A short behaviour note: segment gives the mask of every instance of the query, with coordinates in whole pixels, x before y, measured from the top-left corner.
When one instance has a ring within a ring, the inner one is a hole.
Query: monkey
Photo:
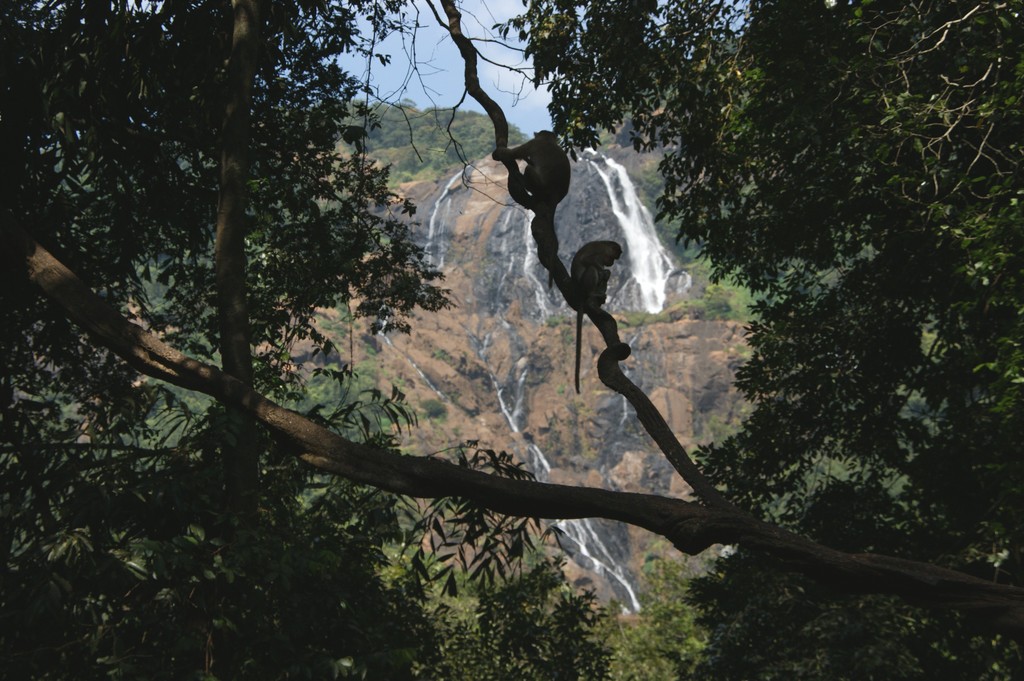
[[[534,209],[538,202],[545,204],[553,211],[555,206],[567,195],[570,183],[571,169],[567,153],[559,146],[557,137],[552,131],[537,131],[533,139],[515,148],[497,147],[492,154],[493,159],[509,164],[509,191],[513,199],[528,208]],[[525,172],[521,172],[515,160],[526,160]]]
[[[553,285],[554,273],[552,258],[557,258],[557,239],[553,223],[555,207],[568,193],[571,177],[571,168],[567,154],[558,144],[558,138],[552,131],[537,131],[532,139],[524,144],[513,148],[497,147],[492,154],[492,158],[505,164],[509,172],[508,189],[512,199],[526,208],[534,211],[534,234],[540,247],[542,239],[547,246],[540,249],[541,261],[549,271],[549,288]],[[525,171],[520,171],[518,163],[519,159],[526,160]],[[538,236],[538,224],[541,233],[547,236],[544,240]]]
[[[600,308],[606,300],[607,286],[610,276],[609,269],[622,254],[623,250],[620,244],[614,241],[593,241],[582,246],[574,256],[571,265],[571,277],[575,284],[580,297],[578,301],[576,325],[575,370],[575,388],[578,395],[580,391],[579,381],[581,361],[582,327],[585,308]]]

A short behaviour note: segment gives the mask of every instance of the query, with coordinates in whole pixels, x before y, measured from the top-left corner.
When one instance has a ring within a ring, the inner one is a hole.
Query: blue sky
[[[378,46],[377,52],[391,55],[391,64],[385,66],[375,59],[371,64],[359,63],[344,64],[348,69],[368,80],[380,99],[393,102],[403,99],[413,100],[419,107],[452,107],[458,102],[464,89],[462,77],[464,66],[457,49],[444,29],[440,27],[424,0],[415,0],[410,6],[409,19],[415,19],[418,26],[415,36],[393,35]],[[547,90],[535,90],[531,81],[525,75],[500,67],[481,58],[478,69],[482,87],[503,109],[509,121],[528,135],[552,126],[546,109],[549,99]],[[514,66],[529,74],[532,70],[520,51],[504,48],[498,42],[500,38],[491,31],[491,26],[504,21],[523,10],[520,0],[463,0],[463,30],[469,37],[490,39],[495,42],[476,42],[482,56],[498,64]],[[483,112],[475,101],[468,97],[460,108]]]

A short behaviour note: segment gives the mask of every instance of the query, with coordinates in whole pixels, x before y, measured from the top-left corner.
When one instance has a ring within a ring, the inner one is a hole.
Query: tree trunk
[[[222,364],[226,373],[251,386],[253,382],[252,354],[245,281],[245,244],[248,199],[246,185],[249,174],[250,110],[259,49],[260,29],[258,0],[234,0],[232,4],[234,17],[232,47],[228,68],[228,94],[222,134],[221,171],[216,230],[215,267]],[[227,426],[222,443],[227,508],[246,523],[254,522],[258,500],[258,442],[254,419],[243,410],[229,406],[227,410]]]

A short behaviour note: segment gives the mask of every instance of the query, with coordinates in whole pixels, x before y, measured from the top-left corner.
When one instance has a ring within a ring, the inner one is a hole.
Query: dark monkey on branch
[[[513,148],[502,147],[496,148],[492,154],[493,159],[507,164],[509,171],[508,190],[514,200],[529,209],[536,210],[537,205],[541,203],[553,211],[556,205],[567,195],[570,183],[571,169],[567,153],[559,146],[557,137],[552,131],[538,131],[530,141]],[[520,171],[515,160],[526,160],[526,171]]]
[[[575,282],[579,297],[577,310],[575,360],[575,388],[578,395],[580,392],[579,378],[580,374],[582,326],[585,309],[589,308],[598,309],[605,303],[610,272],[609,268],[622,254],[622,247],[617,242],[604,240],[590,242],[581,247],[574,256],[571,265],[571,278]]]

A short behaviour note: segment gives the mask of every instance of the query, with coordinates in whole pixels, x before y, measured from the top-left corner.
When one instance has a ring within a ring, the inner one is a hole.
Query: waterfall
[[[584,558],[594,572],[606,576],[611,584],[618,585],[628,600],[626,607],[627,612],[639,612],[641,607],[635,589],[628,576],[602,540],[592,519],[559,520],[555,524],[575,546],[578,554]],[[488,375],[497,397],[499,408],[512,433],[520,433],[519,419],[526,397],[525,384],[528,371],[527,364],[521,360],[514,365],[513,371],[519,374],[514,380],[514,400],[510,406],[506,401],[506,394],[498,377],[488,369]],[[530,467],[537,481],[549,482],[552,468],[542,450],[531,442],[527,448],[530,455]],[[470,339],[480,359],[489,367],[486,355],[489,338],[481,342],[470,333]]]
[[[410,364],[424,382],[424,384],[444,402],[450,403],[451,399],[433,383],[414,360],[406,354],[399,351],[397,352]],[[392,341],[386,334],[382,332],[378,336],[383,339],[385,344],[394,349],[394,345]]]
[[[434,265],[439,269],[443,267],[447,240],[443,238],[446,232],[450,230],[450,217],[452,198],[449,194],[452,188],[463,176],[462,170],[453,176],[446,184],[440,196],[434,202],[428,223],[427,240],[424,247],[427,253],[431,258]]]
[[[628,577],[611,555],[609,550],[601,540],[592,520],[588,519],[562,520],[555,524],[576,545],[579,551],[591,564],[595,572],[611,578],[612,582],[619,585],[625,592],[629,601],[628,605],[625,609],[627,613],[637,613],[642,609],[636,593]]]
[[[594,571],[609,578],[611,583],[618,585],[625,594],[628,601],[626,608],[627,612],[640,612],[641,606],[630,578],[618,563],[598,533],[593,520],[588,518],[557,521],[555,524],[576,547],[578,553],[584,557]],[[536,479],[540,482],[549,482],[551,466],[540,448],[531,443],[529,448],[535,462],[532,467]]]
[[[640,201],[635,188],[624,167],[610,158],[591,152],[586,156],[604,184],[611,202],[612,210],[620,225],[626,245],[625,249],[630,259],[631,274],[640,286],[642,303],[646,312],[655,313],[662,311],[666,298],[666,284],[673,269],[670,257],[658,238],[651,214]]]
[[[468,312],[462,328],[482,371],[483,390],[494,393],[498,410],[537,481],[550,482],[553,470],[544,450],[524,434],[531,422],[529,376],[535,370],[528,357],[531,346],[503,316],[513,304],[527,318],[540,324],[566,310],[557,291],[549,291],[546,274],[540,266],[531,228],[532,212],[513,206],[491,213],[490,223],[467,198],[468,192],[457,191],[462,172],[449,178],[427,212],[425,249],[435,267],[451,272],[461,269],[473,273],[472,288],[462,293]],[[623,272],[616,293],[619,304],[653,313],[662,311],[668,294],[682,290],[678,284],[689,284],[686,273],[674,269],[668,251],[661,245],[650,212],[643,206],[624,166],[594,152],[584,155],[586,190],[561,208],[567,223],[562,225],[563,251],[570,251],[582,239],[613,238],[623,244],[626,256],[619,264]],[[608,530],[593,519],[570,519],[555,523],[565,541],[564,546],[576,562],[608,584],[627,611],[638,612],[640,605],[634,580]],[[459,222],[460,240],[474,233],[480,239],[471,250],[449,248],[462,210],[468,218]],[[495,342],[513,365],[504,364],[500,370],[490,359]],[[613,420],[621,430],[629,418],[628,406],[623,398],[621,412],[615,410]],[[431,390],[447,401],[446,397],[413,362],[412,367]]]

